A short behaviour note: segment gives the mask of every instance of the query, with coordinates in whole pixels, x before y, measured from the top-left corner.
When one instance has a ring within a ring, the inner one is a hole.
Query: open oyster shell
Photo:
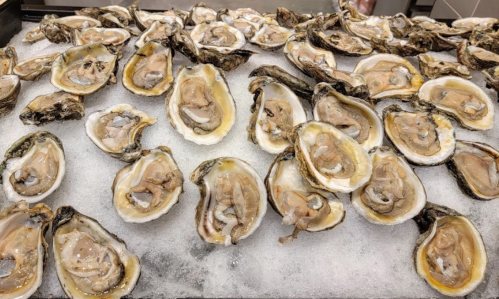
[[[4,160],[0,166],[0,180],[7,199],[14,202],[24,200],[28,203],[34,203],[42,200],[54,192],[60,185],[65,173],[65,155],[61,141],[54,134],[44,131],[39,131],[24,136],[18,140],[9,148],[5,154]]]
[[[431,31],[439,34],[443,36],[466,36],[470,31],[466,28],[460,28],[448,27],[446,23],[440,22],[428,17],[424,16],[417,16],[410,19],[414,24],[426,30],[427,31]]]
[[[126,104],[118,104],[105,110],[92,113],[88,118],[86,124],[86,134],[94,143],[98,147],[103,151],[113,157],[126,162],[133,162],[141,155],[141,147],[140,140],[142,135],[142,131],[147,127],[156,123],[157,119],[152,117],[130,105]]]
[[[344,33],[338,31],[327,35],[327,34],[315,27],[309,29],[307,34],[310,41],[313,45],[321,48],[341,54],[349,56],[354,56],[367,55],[372,53],[373,49],[369,45],[365,44],[361,38],[357,37]]]
[[[261,77],[270,77],[285,85],[292,90],[295,94],[304,99],[308,100],[312,97],[314,89],[306,82],[288,73],[288,72],[276,65],[262,65],[255,69],[250,73],[249,78],[258,76]]]
[[[494,123],[494,106],[492,101],[488,96],[481,88],[470,81],[457,77],[449,76],[428,81],[423,84],[418,93],[419,103],[440,110],[456,119],[463,127],[472,130],[487,130],[492,128]]]
[[[429,48],[420,47],[419,44],[413,44],[411,39],[407,40],[396,40],[388,41],[384,39],[372,38],[370,41],[371,47],[375,50],[380,53],[386,53],[395,55],[403,57],[408,56],[415,56],[421,53],[425,53],[429,51]]]
[[[402,156],[397,154],[390,147],[377,147],[370,150],[370,155],[373,162],[373,172],[371,178],[364,186],[357,189],[351,194],[351,201],[353,206],[357,212],[371,222],[376,224],[391,225],[402,223],[416,216],[424,207],[426,203],[426,193],[423,185],[419,178],[415,173],[412,168]]]
[[[135,48],[139,49],[143,47],[147,42],[152,40],[167,41],[170,36],[172,35],[176,25],[172,25],[167,23],[161,23],[160,21],[156,21],[149,26],[140,36],[137,40],[135,44]]]
[[[309,182],[312,186],[334,192],[349,193],[363,185],[369,180],[372,170],[372,162],[367,152],[353,139],[339,130],[331,124],[323,122],[312,121],[295,126],[294,133],[294,145],[296,156],[300,166],[300,170],[302,174]]]
[[[16,54],[15,48],[11,46],[8,46],[4,48],[0,48],[0,76],[6,75],[13,74],[14,68],[16,65],[18,61],[17,52]]]
[[[11,112],[15,107],[21,87],[21,83],[19,77],[16,75],[4,75],[0,77],[0,117],[1,117]]]
[[[237,29],[223,22],[212,22],[208,24],[204,23],[196,25],[191,31],[190,34],[193,40],[199,48],[203,48],[212,49],[220,51],[229,51],[242,48],[245,45],[246,41],[244,34]]]
[[[499,93],[499,66],[497,67],[495,67],[488,69],[483,70],[482,72],[485,76],[486,81],[487,83],[487,87],[491,87],[495,89],[497,93],[498,91]]]
[[[52,54],[44,55],[33,58],[22,62],[16,65],[13,70],[13,73],[19,77],[20,79],[30,81],[37,80],[43,75],[51,71],[52,64],[54,60],[60,53],[54,53]]]
[[[130,294],[138,281],[140,274],[140,262],[137,256],[127,250],[125,243],[115,235],[109,232],[94,219],[81,214],[70,206],[63,206],[58,208],[52,224],[53,244],[53,250],[57,275],[62,288],[69,298],[109,298],[118,299]]]
[[[199,2],[191,8],[189,16],[187,20],[187,25],[193,25],[193,26],[204,23],[210,23],[216,21],[217,12],[211,8],[206,4],[202,2]]]
[[[36,125],[38,126],[55,121],[78,120],[85,115],[84,100],[83,96],[74,95],[63,91],[38,96],[24,108],[19,117],[25,125]]]
[[[75,11],[75,14],[78,15],[90,17],[98,20],[102,23],[103,27],[110,28],[122,28],[126,30],[133,35],[138,35],[132,30],[126,27],[134,22],[129,11],[125,7],[114,5],[108,6],[99,8],[95,7],[88,7],[80,9]]]
[[[367,151],[374,147],[382,145],[384,136],[383,129],[383,125],[380,117],[371,105],[367,102],[357,98],[346,96],[338,92],[327,83],[320,83],[316,85],[312,102],[314,119],[317,121],[327,122],[332,124],[338,129],[355,140]]]
[[[173,65],[172,60],[173,56],[173,52],[169,46],[165,42],[157,40],[150,40],[143,47],[136,51],[126,64],[123,71],[122,83],[125,88],[135,94],[146,96],[158,96],[164,94],[170,87],[174,79],[173,74]]]
[[[236,115],[236,106],[223,72],[211,65],[207,64],[200,64],[192,67],[185,67],[181,66],[178,71],[174,84],[167,94],[166,103],[167,116],[171,124],[185,139],[198,144],[209,145],[217,143],[223,139],[228,133],[234,124]]]
[[[107,47],[111,52],[115,54],[119,53],[124,46],[130,41],[131,35],[127,30],[119,28],[84,28],[80,29],[76,29],[72,31],[71,38],[73,45],[77,46],[90,44],[93,43],[100,43]]]
[[[408,35],[408,43],[419,49],[423,52],[428,51],[433,51],[437,52],[444,51],[451,51],[457,48],[459,44],[463,39],[460,37],[444,37],[437,33],[432,31],[420,30],[413,30]]]
[[[250,92],[254,94],[254,102],[251,108],[252,115],[247,129],[248,133],[248,139],[254,143],[259,145],[262,149],[270,153],[275,154],[281,153],[284,149],[291,145],[289,139],[294,126],[307,121],[307,115],[298,97],[288,87],[269,77],[258,77],[251,82],[249,88]]]
[[[294,28],[294,26],[307,21],[315,17],[311,14],[299,14],[284,7],[277,7],[276,16],[276,20],[279,24],[280,26],[288,28]]]
[[[56,15],[50,14],[46,14],[43,18],[40,24],[40,30],[50,42],[55,43],[69,43],[71,40],[71,33],[74,29],[78,29],[94,27],[101,27],[102,23],[95,19],[89,17],[83,16],[69,16],[60,18]]]
[[[142,223],[154,220],[165,214],[178,202],[180,194],[183,192],[183,176],[175,161],[169,148],[165,146],[161,146],[155,149],[142,151],[141,157],[132,164],[125,167],[117,173],[112,186],[113,194],[113,204],[117,213],[124,221],[134,223]]]
[[[253,168],[247,163],[240,159],[224,157],[202,162],[191,175],[190,180],[199,187],[200,199],[196,209],[196,219],[197,232],[203,241],[215,244],[234,245],[251,235],[258,227],[267,209],[267,193],[264,183]]]
[[[140,31],[144,31],[150,27],[154,22],[158,21],[162,23],[166,23],[170,24],[177,23],[182,29],[184,26],[184,22],[182,18],[178,16],[176,12],[172,10],[158,13],[153,13],[142,10],[139,9],[137,5],[130,5],[130,13],[134,20],[135,24]]]
[[[419,215],[414,218],[420,232],[413,254],[416,271],[430,286],[442,294],[448,296],[465,296],[470,293],[484,280],[488,259],[484,243],[479,232],[471,221],[465,216],[451,209],[428,202]]]
[[[117,61],[117,56],[113,54],[103,45],[98,43],[88,45],[72,47],[56,57],[52,65],[51,76],[50,82],[57,88],[72,94],[83,95],[92,94],[109,83],[116,83],[115,75],[118,66]]]
[[[464,193],[473,198],[480,200],[491,200],[499,197],[498,171],[499,151],[486,144],[477,142],[473,142],[458,140],[456,144],[456,150],[454,156],[446,164],[449,170],[456,178],[459,186]]]
[[[472,45],[494,53],[499,55],[499,34],[494,27],[478,27],[473,30],[471,36],[470,34],[469,40]]]
[[[286,28],[277,25],[267,24],[263,24],[258,31],[257,30],[251,39],[250,37],[250,42],[257,45],[261,48],[265,50],[275,51],[283,47],[288,39],[293,33],[292,31]]]
[[[467,17],[469,18],[464,18],[458,19],[452,22],[452,27],[459,29],[465,29],[469,31],[472,31],[474,27],[479,26],[484,26],[493,25],[493,24],[498,22],[499,20],[495,18],[489,18],[471,17]]]
[[[471,74],[469,70],[466,66],[461,64],[457,62],[450,62],[439,60],[427,54],[419,54],[418,58],[421,74],[431,79],[435,79],[440,77],[449,76],[457,76],[461,77],[465,79],[470,79],[472,78]]]
[[[372,38],[376,38],[388,40],[393,40],[393,34],[390,29],[390,23],[388,19],[376,16],[371,16],[364,20],[351,20],[351,14],[343,12],[343,14],[340,20],[343,29],[347,32],[352,35],[357,36],[366,40],[371,40]]]
[[[480,70],[497,66],[499,65],[499,55],[481,48],[479,47],[468,45],[468,40],[463,40],[459,45],[457,49],[457,57],[459,62],[464,65],[471,69]]]
[[[442,114],[429,112],[424,112],[420,111],[410,112],[402,110],[400,106],[394,104],[387,107],[383,110],[384,125],[386,136],[401,153],[405,156],[407,160],[415,164],[422,165],[436,165],[441,164],[449,160],[454,152],[456,143],[454,133],[454,129],[449,119]]]
[[[278,239],[282,243],[295,239],[300,231],[317,232],[332,229],[343,221],[346,214],[343,205],[333,193],[313,187],[300,173],[300,167],[296,158],[293,147],[288,147],[285,151],[278,155],[270,167],[265,182],[267,189],[269,203],[276,212],[283,217],[282,224],[289,225],[294,225],[295,229],[291,235],[287,237],[282,237]]]
[[[42,33],[40,29],[40,25],[35,26],[32,30],[28,31],[22,41],[24,42],[31,43],[35,43],[46,38],[44,34]]]
[[[53,217],[53,214],[49,207],[40,203],[30,209],[28,205],[25,201],[20,201],[11,206],[3,208],[0,214],[0,240],[2,240],[0,247],[0,262],[2,266],[2,274],[0,295],[4,298],[9,299],[23,299],[28,298],[36,292],[42,282],[43,270],[46,263],[47,255],[47,244],[44,236]]]

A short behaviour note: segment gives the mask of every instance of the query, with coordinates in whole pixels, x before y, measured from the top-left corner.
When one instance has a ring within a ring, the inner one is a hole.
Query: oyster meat
[[[190,180],[197,185],[200,191],[200,199],[196,209],[196,220],[197,232],[203,241],[215,244],[234,245],[251,235],[258,227],[267,209],[267,195],[264,183],[253,168],[248,163],[236,158],[223,157],[203,162],[191,175]]]
[[[153,22],[141,35],[137,40],[135,44],[135,48],[139,49],[143,47],[148,41],[155,40],[167,41],[172,34],[176,27],[170,24],[166,23],[162,23],[158,21]]]
[[[370,40],[373,38],[377,38],[387,40],[393,40],[393,34],[390,29],[390,22],[387,18],[383,18],[376,16],[371,16],[366,19],[361,21],[359,20],[354,21],[350,19],[351,15],[347,13],[343,13],[343,15],[340,19],[341,24],[343,29],[350,34],[361,38],[366,40]]]
[[[16,75],[4,75],[0,77],[0,117],[1,117],[9,113],[14,109],[17,102],[17,99],[20,92],[21,86],[20,78]]]
[[[468,40],[463,40],[459,45],[457,49],[457,57],[459,62],[464,65],[471,69],[480,70],[497,66],[499,65],[499,55],[481,48],[479,47],[468,45]]]
[[[98,147],[103,151],[113,157],[126,162],[132,162],[139,158],[141,151],[141,147],[140,140],[142,135],[142,131],[147,127],[156,123],[157,119],[150,116],[144,112],[137,110],[133,106],[126,104],[118,104],[105,110],[92,113],[88,118],[86,124],[86,134],[94,143]]]
[[[389,147],[378,147],[369,152],[373,162],[373,170],[371,178],[368,183],[354,191],[351,196],[351,201],[353,206],[357,212],[371,222],[376,224],[391,225],[402,223],[410,219],[419,214],[426,204],[426,193],[423,184],[412,168],[402,156],[398,155]]]
[[[193,26],[204,23],[210,23],[214,21],[216,21],[217,13],[216,11],[211,8],[206,4],[202,2],[199,2],[191,8],[189,16],[187,23],[187,25],[193,25]]]
[[[89,17],[83,16],[69,16],[60,18],[56,15],[47,14],[43,18],[40,24],[40,30],[50,42],[55,43],[67,43],[71,42],[71,34],[74,29],[78,29],[94,27],[101,27],[102,23],[95,19]]]
[[[440,77],[449,76],[457,76],[461,77],[465,79],[470,79],[472,78],[471,74],[469,70],[466,66],[461,64],[457,62],[451,62],[439,60],[427,54],[419,54],[418,57],[421,74],[431,79],[435,79]]]
[[[84,28],[78,30],[76,29],[72,31],[72,37],[71,37],[73,45],[77,46],[81,45],[85,45],[93,43],[100,43],[107,47],[112,53],[119,53],[121,49],[130,41],[131,35],[127,30],[119,28]]]
[[[196,44],[200,48],[214,49],[220,51],[229,51],[242,48],[245,45],[246,41],[244,34],[235,28],[230,26],[223,22],[212,22],[208,24],[204,23],[195,26],[190,33],[192,39]]]
[[[469,30],[466,28],[462,28],[448,27],[446,23],[440,22],[428,17],[424,16],[411,17],[411,21],[418,26],[428,31],[434,32],[439,34],[443,36],[463,36],[469,33]]]
[[[477,26],[489,26],[494,24],[498,22],[499,20],[495,18],[487,18],[471,17],[467,17],[469,18],[464,18],[458,19],[452,22],[452,27],[454,28],[461,29],[465,29],[469,31],[471,31]]]
[[[35,125],[39,126],[48,123],[56,121],[75,120],[81,119],[84,115],[85,108],[84,107],[84,100],[83,96],[74,95],[63,91],[38,96],[24,108],[19,117],[25,125]]]
[[[182,28],[184,27],[184,22],[182,18],[178,16],[175,11],[168,11],[157,13],[152,13],[145,11],[141,10],[135,5],[130,5],[130,12],[134,20],[135,24],[140,31],[144,31],[150,27],[154,22],[158,21],[161,23],[173,24],[176,23]]]
[[[45,35],[43,33],[40,29],[40,25],[38,25],[29,31],[23,39],[22,41],[24,42],[31,43],[35,43],[41,40],[45,39]]]
[[[257,30],[251,39],[250,37],[250,42],[257,45],[261,48],[265,50],[275,51],[283,47],[288,39],[292,35],[292,31],[286,28],[277,25],[267,24],[263,24],[258,31]]]
[[[482,28],[481,27],[473,30],[469,38],[471,45],[475,46],[494,53],[499,55],[499,33],[496,29],[492,27],[488,27]]]
[[[172,156],[171,150],[165,146],[161,146],[155,149],[142,151],[141,157],[132,164],[123,168],[117,173],[112,186],[113,194],[113,204],[117,213],[124,221],[134,223],[144,223],[158,218],[169,211],[173,205],[177,203],[180,195],[183,191],[183,175]]]
[[[69,298],[104,298],[116,299],[124,297],[130,294],[138,281],[140,274],[140,262],[137,256],[127,250],[125,243],[115,235],[109,232],[94,219],[81,214],[69,206],[63,206],[58,208],[52,224],[53,244],[53,250],[57,275],[62,288]]]
[[[15,67],[18,61],[17,54],[14,47],[8,46],[4,48],[0,48],[0,76],[6,75],[13,74],[14,67]]]
[[[373,49],[369,45],[365,44],[361,38],[357,37],[341,32],[334,32],[328,35],[322,31],[317,28],[312,28],[308,30],[308,37],[310,41],[314,46],[325,49],[330,51],[349,56],[354,56],[367,55],[372,53]]]
[[[13,70],[13,73],[19,77],[20,79],[30,81],[37,80],[43,75],[51,71],[52,64],[54,60],[60,53],[54,53],[52,54],[44,55],[33,58],[22,62],[16,65]]]
[[[28,203],[34,203],[42,200],[54,192],[60,185],[65,173],[65,155],[61,141],[54,134],[44,131],[38,131],[22,137],[11,146],[5,154],[4,160],[0,166],[0,180],[7,199],[14,202],[24,200]]]

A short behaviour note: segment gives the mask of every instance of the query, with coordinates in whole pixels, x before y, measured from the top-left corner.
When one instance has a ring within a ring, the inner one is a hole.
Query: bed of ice
[[[134,37],[124,50],[124,57],[119,63],[118,84],[107,86],[96,93],[85,98],[86,114],[120,103],[129,103],[157,118],[157,123],[144,131],[142,142],[144,149],[165,145],[170,147],[186,179],[184,185],[185,193],[168,214],[152,222],[144,224],[128,224],[117,216],[112,205],[111,186],[115,173],[127,164],[105,154],[95,146],[85,134],[84,124],[87,119],[49,124],[41,128],[23,125],[18,116],[23,108],[37,96],[56,91],[46,75],[36,82],[23,81],[17,105],[13,112],[0,120],[0,150],[2,154],[21,136],[42,129],[56,134],[63,141],[67,162],[66,174],[60,189],[43,201],[55,210],[61,205],[71,205],[82,213],[95,218],[107,229],[121,237],[141,260],[142,275],[132,294],[133,298],[149,297],[153,298],[194,296],[215,297],[382,297],[390,298],[411,297],[439,297],[437,293],[416,274],[411,256],[419,232],[413,220],[394,226],[382,226],[371,224],[352,209],[348,196],[340,196],[346,208],[346,217],[343,223],[331,231],[314,233],[301,233],[296,241],[285,245],[279,243],[277,238],[290,234],[292,227],[281,225],[281,218],[270,207],[260,226],[252,236],[231,247],[216,246],[202,242],[196,232],[194,217],[199,195],[197,187],[188,180],[190,174],[202,161],[222,156],[232,156],[247,160],[264,179],[274,157],[247,141],[246,127],[249,121],[252,96],[247,90],[250,71],[263,64],[274,64],[309,82],[314,83],[298,71],[283,57],[282,50],[274,52],[262,51],[236,70],[226,74],[230,88],[237,104],[237,121],[228,136],[220,143],[212,146],[200,146],[184,140],[171,126],[167,120],[163,97],[149,98],[133,95],[121,86],[121,69],[134,51]],[[448,206],[468,216],[481,232],[489,255],[489,262],[486,278],[470,298],[499,297],[499,199],[486,202],[474,200],[461,193],[455,180],[444,166],[431,167],[416,167],[416,172],[424,183],[429,201]],[[10,44],[16,48],[20,61],[40,55],[63,51],[71,46],[67,44],[56,45],[44,40],[32,45],[22,43],[21,38],[37,24],[25,22],[21,33],[14,37]],[[34,297],[60,297],[65,296],[56,277],[51,245],[42,285]],[[495,117],[495,129],[484,132],[471,132],[456,126],[457,138],[487,143],[499,149],[499,117]],[[360,58],[351,58],[336,55],[339,69],[351,71]],[[191,64],[180,53],[174,57],[174,71],[182,64]],[[433,53],[437,58],[455,61],[455,52],[447,53]],[[485,82],[481,73],[473,72],[473,81],[485,89]],[[11,205],[0,191],[1,207]],[[387,100],[377,106],[378,111],[393,101]],[[493,90],[485,90],[495,100],[498,96]],[[417,66],[417,58],[409,58],[410,62]],[[52,236],[46,234],[50,245]],[[499,104],[495,112],[499,116]]]

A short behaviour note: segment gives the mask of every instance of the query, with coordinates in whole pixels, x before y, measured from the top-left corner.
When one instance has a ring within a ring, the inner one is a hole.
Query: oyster
[[[54,60],[60,53],[54,53],[52,54],[44,55],[33,58],[22,62],[18,64],[14,67],[13,72],[16,75],[21,79],[31,81],[37,80],[43,75],[51,71],[52,64]]]
[[[430,55],[424,54],[420,54],[418,57],[421,74],[431,79],[435,79],[440,77],[449,76],[457,76],[461,77],[465,79],[470,79],[472,78],[471,74],[469,70],[466,66],[461,64],[457,62],[449,62],[436,59]]]
[[[487,130],[492,128],[494,123],[494,106],[492,101],[482,89],[470,81],[457,77],[450,76],[428,81],[422,85],[418,93],[419,103],[429,106],[431,108],[435,108],[453,117],[464,127],[471,130]]]
[[[439,34],[443,36],[463,36],[470,32],[467,28],[458,28],[448,27],[447,24],[435,20],[425,16],[419,16],[411,18],[411,21],[418,26],[428,31],[434,32]]]
[[[313,18],[314,16],[310,14],[299,14],[284,7],[278,7],[277,10],[276,15],[276,19],[280,26],[288,28],[292,28],[297,25],[301,23],[305,22]]]
[[[131,37],[130,33],[127,30],[119,28],[82,28],[84,29],[74,30],[73,29],[71,38],[73,45],[77,46],[81,45],[85,45],[93,43],[100,43],[107,47],[112,53],[119,53],[122,48],[128,43]]]
[[[383,125],[381,120],[377,113],[369,103],[363,100],[357,98],[345,96],[335,90],[328,83],[320,83],[316,85],[312,102],[314,119],[317,121],[327,122],[332,124],[338,129],[355,140],[367,151],[374,147],[382,145],[384,136],[383,131]]]
[[[450,51],[456,49],[458,45],[463,39],[459,37],[444,37],[439,34],[435,32],[423,30],[416,30],[409,33],[408,38],[408,44],[412,45],[423,52],[430,51],[440,52],[441,51]]]
[[[234,124],[236,115],[236,106],[223,72],[211,65],[207,65],[200,64],[192,67],[180,67],[173,85],[167,94],[166,103],[167,116],[171,124],[185,139],[198,144],[209,145],[217,143],[223,139],[228,133]]]
[[[129,11],[125,8],[117,5],[112,5],[114,6],[109,6],[100,8],[94,7],[89,7],[74,11],[76,15],[91,17],[98,20],[102,23],[103,27],[110,28],[122,28],[128,31],[133,35],[137,35],[134,31],[126,27],[134,21],[131,16]]]
[[[499,55],[499,32],[494,28],[486,27],[484,28],[477,28],[473,30],[471,36],[470,34],[469,40],[472,45],[494,53]]]
[[[367,83],[371,99],[376,101],[385,98],[392,98],[407,99],[412,97],[417,91],[424,81],[418,70],[410,63],[406,60],[395,55],[389,54],[377,54],[364,59],[359,62],[354,69],[354,73],[363,74]]]
[[[275,51],[283,47],[288,39],[292,35],[292,31],[286,28],[276,25],[267,24],[263,24],[258,31],[256,31],[252,38],[249,41],[254,44],[265,50]]]
[[[203,241],[215,244],[234,245],[251,235],[258,227],[267,209],[267,195],[265,185],[254,169],[248,163],[236,158],[223,157],[201,163],[191,175],[190,180],[199,187],[200,199],[196,209],[196,220],[197,232]]]
[[[260,28],[261,24],[257,22],[254,22],[245,18],[245,17],[234,15],[231,16],[228,9],[221,9],[217,14],[217,20],[222,21],[231,26],[243,33],[246,39],[251,39],[257,30]]]
[[[399,13],[391,17],[388,18],[390,26],[391,31],[394,37],[397,38],[404,38],[412,29],[414,25],[413,22],[402,13]]]
[[[290,236],[278,238],[280,242],[283,243],[296,239],[299,232],[302,231],[314,232],[328,230],[333,228],[342,222],[346,214],[343,205],[334,194],[314,187],[300,174],[300,167],[296,158],[293,147],[288,147],[283,153],[279,154],[271,165],[268,173],[265,179],[265,184],[267,188],[268,198],[269,203],[276,212],[283,217],[282,224],[289,225],[294,225],[295,229]]]
[[[78,120],[84,116],[84,98],[81,96],[70,94],[63,91],[38,96],[24,108],[19,117],[25,125],[36,125],[38,126],[55,121]]]
[[[380,53],[385,53],[392,54],[403,57],[408,56],[415,56],[421,53],[425,53],[430,49],[424,48],[419,47],[419,45],[411,43],[411,40],[396,40],[388,41],[383,39],[373,38],[370,41],[371,47],[375,50]]]
[[[69,206],[63,206],[58,208],[52,224],[53,244],[53,250],[57,275],[62,288],[69,298],[121,298],[131,293],[137,282],[140,275],[140,263],[138,257],[127,250],[125,243],[115,235],[109,232],[94,219],[81,214]]]
[[[130,12],[134,20],[135,24],[140,31],[144,31],[150,27],[154,22],[158,21],[161,23],[173,24],[176,23],[182,28],[184,27],[184,22],[182,18],[178,16],[175,11],[168,11],[157,13],[152,13],[145,11],[141,10],[135,5],[130,5]]]
[[[155,149],[142,151],[141,157],[132,164],[123,168],[117,173],[112,186],[113,194],[113,204],[117,213],[124,221],[134,223],[144,223],[158,218],[169,211],[173,205],[177,203],[180,195],[183,191],[183,176],[176,163],[169,148],[165,146],[161,146]]]
[[[308,30],[308,37],[310,41],[314,46],[325,49],[330,51],[349,56],[355,56],[366,55],[370,54],[373,50],[370,46],[364,43],[362,39],[357,37],[351,36],[345,33],[339,32],[334,32],[328,35],[321,31],[317,28],[312,28]]]
[[[4,48],[0,48],[0,76],[6,75],[13,74],[14,67],[15,67],[18,61],[17,54],[14,47],[8,46]]]
[[[487,87],[491,87],[495,89],[497,93],[498,91],[499,93],[499,66],[497,67],[495,67],[488,69],[483,70],[482,72],[485,76],[486,81],[487,83]]]
[[[83,95],[92,94],[107,84],[116,82],[115,74],[117,70],[117,56],[113,54],[102,44],[97,43],[88,45],[72,47],[56,57],[52,65],[51,82],[55,87],[72,94]]]
[[[212,22],[208,24],[204,23],[196,25],[190,33],[192,39],[196,44],[200,48],[214,49],[220,51],[229,51],[242,48],[246,42],[244,34],[235,28],[230,26],[223,22]]]
[[[469,46],[467,40],[463,40],[459,45],[457,51],[457,57],[459,62],[464,65],[471,69],[480,70],[493,67],[499,65],[499,55],[494,53],[475,46]]]
[[[343,30],[352,35],[357,36],[363,39],[368,40],[375,38],[387,40],[393,40],[393,34],[390,29],[390,22],[387,18],[383,18],[376,16],[371,16],[364,20],[351,20],[351,15],[344,12],[340,20]]]
[[[187,25],[193,25],[193,26],[204,23],[210,23],[214,21],[216,21],[217,13],[217,12],[212,9],[206,4],[202,2],[199,2],[191,8],[188,20],[187,21]]]
[[[69,16],[60,18],[56,15],[51,15],[49,14],[44,16],[40,24],[40,29],[48,40],[53,43],[69,43],[71,40],[71,32],[75,29],[79,29],[93,27],[100,27],[102,26],[101,22],[95,19],[89,17],[83,16]]]
[[[4,75],[0,77],[0,117],[4,116],[13,110],[17,102],[17,100],[21,87],[21,85],[19,77],[15,75]]]
[[[283,69],[278,66],[274,65],[263,65],[251,71],[249,78],[258,76],[261,77],[265,76],[270,77],[281,83],[285,85],[290,89],[298,96],[304,99],[308,100],[312,97],[314,89],[306,82],[290,74]]]
[[[369,180],[372,170],[372,162],[367,152],[353,139],[339,130],[331,124],[323,122],[312,121],[295,126],[293,135],[296,157],[299,163],[301,173],[309,182],[312,186],[334,192],[349,193],[363,185]]]
[[[248,133],[248,140],[258,145],[264,150],[272,154],[276,154],[280,153],[291,144],[289,140],[291,134],[294,126],[307,121],[307,115],[299,99],[288,87],[269,77],[258,77],[251,82],[249,88],[250,92],[254,95],[254,102],[251,108],[252,115],[247,129]]]
[[[353,192],[351,196],[351,201],[353,206],[357,212],[371,222],[376,224],[391,225],[402,223],[410,219],[419,214],[426,204],[426,193],[423,184],[415,173],[412,168],[402,156],[398,155],[389,147],[383,147],[379,148],[374,148],[369,152],[373,162],[373,172],[371,178],[367,184]]]
[[[456,177],[458,184],[462,191],[471,197],[480,200],[491,200],[499,197],[499,151],[486,144],[476,142],[462,141],[457,141],[455,155],[447,162],[447,166],[450,172]]]
[[[60,185],[65,173],[65,155],[61,141],[54,134],[44,131],[38,131],[22,137],[11,146],[5,154],[4,160],[0,166],[0,179],[7,199],[14,202],[24,200],[29,203],[39,202],[54,192]]]
[[[26,34],[22,41],[24,42],[31,43],[35,43],[46,38],[42,31],[41,33],[40,26],[41,25],[38,25],[35,27]]]
[[[449,296],[464,296],[470,293],[484,280],[488,259],[484,243],[479,232],[471,221],[465,216],[451,209],[428,202],[419,215],[414,218],[418,226],[420,233],[413,255],[416,271],[430,286],[442,294]]]
[[[143,47],[136,51],[126,64],[123,71],[122,83],[125,88],[135,94],[146,96],[159,96],[166,92],[170,87],[174,79],[172,67],[172,62],[173,52],[164,41],[152,40],[146,43]]]
[[[0,282],[0,297],[10,299],[16,298],[21,299],[28,298],[35,293],[42,282],[43,270],[46,263],[47,253],[47,244],[44,237],[53,216],[53,214],[49,207],[41,203],[31,208],[27,205],[25,201],[20,201],[9,207],[4,207],[0,213],[0,261],[2,272],[2,276]]]
[[[442,114],[418,111],[414,112],[403,111],[400,106],[393,104],[383,110],[384,125],[386,136],[401,153],[412,163],[420,165],[436,165],[441,164],[450,159],[454,152],[456,143],[454,135],[454,129],[449,119]]]
[[[466,18],[458,19],[452,22],[452,27],[459,29],[465,29],[469,31],[472,31],[474,27],[479,26],[484,26],[493,25],[493,24],[498,22],[499,20],[495,18],[488,18],[468,17],[470,18]]]
[[[105,110],[92,113],[88,118],[86,124],[86,134],[94,143],[98,147],[103,151],[113,157],[126,162],[132,162],[139,158],[141,151],[141,147],[140,140],[142,135],[142,131],[147,127],[156,123],[157,119],[152,117],[130,105],[126,104],[118,104]]]
[[[137,40],[134,46],[138,49],[142,48],[148,41],[154,40],[167,41],[172,34],[175,27],[170,24],[166,23],[162,23],[158,21],[156,21],[150,25],[150,27],[145,30]]]

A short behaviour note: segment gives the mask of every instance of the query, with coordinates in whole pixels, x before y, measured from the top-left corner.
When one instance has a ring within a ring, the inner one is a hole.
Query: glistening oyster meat
[[[157,120],[144,112],[137,110],[133,106],[126,104],[118,104],[105,110],[92,113],[88,118],[86,124],[86,134],[94,143],[98,147],[103,151],[113,157],[126,162],[133,162],[141,155],[141,147],[140,140],[142,135],[142,131],[147,127],[154,124]]]
[[[35,125],[39,126],[48,123],[56,121],[77,120],[81,119],[85,115],[84,100],[83,96],[74,95],[63,91],[38,96],[24,108],[19,117],[25,125]]]
[[[398,155],[389,147],[373,148],[370,153],[373,163],[373,173],[368,183],[354,191],[351,196],[351,202],[356,211],[372,223],[386,225],[392,225],[402,223],[416,216],[424,207],[426,203],[426,193],[423,184],[415,173],[412,168],[402,156]]]
[[[158,218],[169,211],[173,205],[177,203],[180,195],[183,191],[183,176],[175,161],[169,148],[165,146],[161,146],[155,149],[142,151],[141,157],[132,164],[125,167],[117,173],[112,186],[113,194],[113,205],[117,213],[124,221],[134,223],[144,223]]]
[[[199,48],[213,49],[219,51],[229,51],[242,48],[245,45],[246,41],[244,34],[235,28],[223,22],[212,22],[209,24],[202,23],[197,25],[191,30],[190,34],[193,40]]]
[[[292,31],[286,28],[277,25],[267,24],[263,24],[258,31],[257,30],[251,39],[250,37],[250,42],[257,45],[263,49],[268,50],[274,51],[279,49],[283,47],[288,39],[292,35]]]
[[[163,41],[167,41],[172,34],[175,29],[177,25],[172,25],[167,23],[163,23],[158,21],[155,21],[143,32],[137,40],[135,44],[135,48],[139,49],[143,47],[148,41],[154,40]]]
[[[451,62],[439,60],[427,54],[419,54],[418,57],[421,74],[431,79],[435,79],[440,77],[449,76],[457,76],[461,77],[465,79],[470,79],[472,78],[471,74],[469,70],[466,66],[461,64],[457,62]]]
[[[29,203],[39,202],[54,192],[60,185],[65,173],[65,155],[61,141],[54,134],[44,131],[38,131],[22,137],[13,144],[6,152],[4,160],[0,166],[0,180],[7,199],[14,202],[24,200]]]
[[[364,20],[352,20],[350,14],[343,12],[343,16],[339,18],[343,29],[347,32],[352,35],[357,36],[366,40],[370,40],[373,38],[377,38],[387,40],[393,40],[393,34],[390,29],[390,23],[388,19],[376,16],[371,16]]]
[[[1,117],[11,112],[15,107],[21,87],[21,83],[19,77],[16,75],[4,75],[0,77],[0,117]]]
[[[22,62],[16,65],[13,70],[13,73],[19,77],[20,79],[30,81],[37,80],[43,75],[51,71],[52,64],[54,60],[60,53],[54,53],[52,54],[44,55],[33,58]]]
[[[456,20],[451,23],[452,27],[459,29],[465,29],[469,31],[471,31],[477,26],[488,26],[498,22],[499,20],[495,18],[485,17],[487,18],[473,17],[469,17],[467,18],[461,18]]]
[[[235,244],[251,235],[258,227],[266,212],[267,206],[267,195],[265,185],[256,172],[248,163],[236,158],[223,157],[201,163],[191,175],[190,180],[197,185],[200,191],[200,199],[196,209],[196,221],[197,231],[202,240],[208,243],[229,245]]]
[[[69,206],[62,206],[57,211],[52,224],[53,244],[56,272],[61,286],[68,297],[73,298],[103,298],[118,299],[130,294],[138,281],[140,274],[140,263],[138,257],[126,249],[125,243],[115,235],[109,232],[94,219],[81,214]]]

